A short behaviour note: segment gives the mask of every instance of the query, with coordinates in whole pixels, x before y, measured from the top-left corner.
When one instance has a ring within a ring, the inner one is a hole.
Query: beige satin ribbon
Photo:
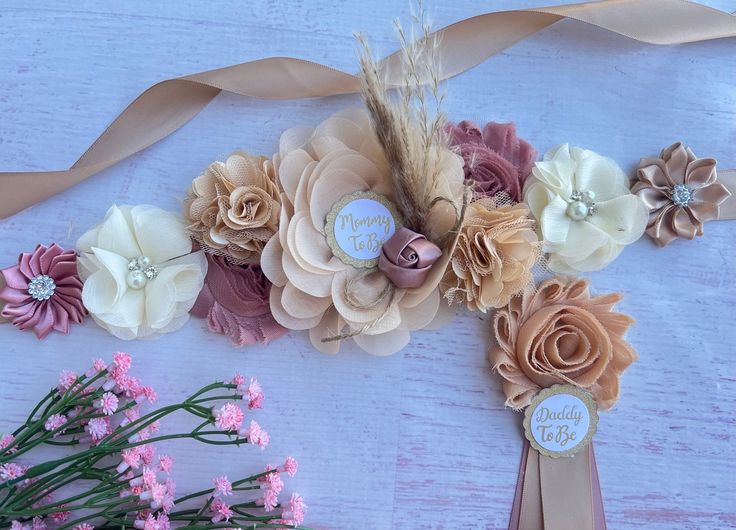
[[[162,81],[146,90],[123,111],[70,169],[57,171],[0,173],[0,218],[5,218],[62,191],[170,135],[198,113],[222,91],[264,99],[295,99],[359,92],[359,77],[318,63],[278,56]],[[480,63],[517,42],[565,18],[582,21],[645,43],[667,45],[736,36],[736,16],[684,0],[604,0],[595,2],[489,13],[463,20],[437,31],[442,80],[454,76]],[[396,85],[401,78],[402,54],[397,51],[381,62],[389,84]]]
[[[592,444],[573,457],[552,458],[541,454],[525,443],[519,479],[508,530],[606,530],[606,525],[594,453]]]
[[[721,220],[736,220],[736,170],[720,170],[717,172],[718,182],[720,182],[731,192],[731,196],[720,205],[718,219]]]

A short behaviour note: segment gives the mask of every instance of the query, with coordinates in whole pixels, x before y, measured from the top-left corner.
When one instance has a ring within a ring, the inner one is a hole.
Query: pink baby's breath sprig
[[[15,530],[45,530],[49,527],[67,530],[103,530],[126,527],[142,530],[171,530],[171,520],[178,526],[197,526],[208,524],[238,528],[292,526],[301,524],[304,504],[297,495],[282,509],[278,500],[284,485],[280,474],[294,476],[299,464],[289,456],[283,465],[231,482],[225,475],[213,479],[213,488],[177,498],[173,475],[173,459],[166,455],[156,456],[157,443],[166,440],[188,438],[203,444],[238,445],[245,442],[265,448],[270,436],[256,421],[248,418],[248,426],[244,428],[245,416],[263,405],[263,392],[257,380],[237,375],[228,383],[216,382],[205,386],[184,400],[149,412],[143,409],[157,401],[157,393],[131,373],[132,359],[128,353],[116,352],[111,362],[96,358],[84,372],[62,371],[57,384],[36,406],[26,422],[12,433],[0,436],[0,516],[0,527]],[[169,433],[160,431],[160,422],[172,413],[186,413],[200,424],[189,431]],[[47,444],[75,447],[75,451],[61,458],[33,463],[36,449]],[[193,510],[180,504],[198,503],[200,508]],[[236,403],[247,400],[247,412]]]

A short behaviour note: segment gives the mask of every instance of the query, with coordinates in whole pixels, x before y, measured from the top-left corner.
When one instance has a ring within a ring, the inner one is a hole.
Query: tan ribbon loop
[[[351,93],[359,91],[359,79],[355,76],[318,63],[292,58],[281,57],[264,59],[163,81],[149,88],[128,106],[70,169],[60,171],[0,173],[0,218],[5,218],[66,189],[170,135],[199,112],[222,91],[266,99],[295,99]],[[439,55],[442,65],[441,78],[446,79],[469,69],[510,46],[564,18],[576,19],[642,42],[654,44],[676,44],[736,36],[736,16],[684,0],[604,0],[597,2],[490,13],[457,22],[434,33],[439,45]],[[382,66],[389,84],[396,84],[401,77],[403,54],[395,53],[383,60]]]
[[[732,195],[722,203],[720,203],[718,220],[736,220],[736,170],[718,170],[718,181],[722,183],[728,190]]]

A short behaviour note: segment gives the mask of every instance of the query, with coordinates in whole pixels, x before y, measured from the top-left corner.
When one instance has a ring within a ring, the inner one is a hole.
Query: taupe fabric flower
[[[588,281],[583,279],[571,280],[551,279],[542,283],[534,293],[527,293],[510,301],[508,306],[497,311],[494,321],[494,329],[497,345],[489,353],[490,362],[503,380],[503,389],[507,399],[506,404],[517,410],[528,405],[535,394],[544,388],[557,384],[571,384],[589,391],[601,409],[609,409],[619,398],[619,378],[623,371],[636,360],[637,356],[632,346],[624,340],[624,335],[633,322],[632,317],[612,311],[614,304],[622,298],[618,292],[599,296],[591,296],[588,289]]]
[[[518,294],[533,281],[532,269],[540,255],[541,248],[528,207],[522,203],[497,207],[492,199],[485,199],[470,203],[451,262],[443,280],[446,296],[452,301],[465,302],[469,309],[485,312],[489,309],[506,305],[513,296]]]
[[[224,255],[232,264],[258,263],[263,246],[277,230],[280,211],[280,197],[272,162],[265,157],[253,156],[243,152],[236,152],[223,163],[218,161],[210,165],[203,174],[194,179],[184,204],[189,234],[204,247],[205,251]]]
[[[703,236],[703,223],[719,218],[720,206],[731,194],[722,183],[717,182],[716,161],[711,158],[698,159],[692,151],[682,143],[678,142],[663,150],[659,158],[642,158],[637,173],[638,180],[632,188],[632,192],[638,195],[649,209],[649,220],[646,232],[658,245],[664,246],[678,237],[692,240],[696,235]]]

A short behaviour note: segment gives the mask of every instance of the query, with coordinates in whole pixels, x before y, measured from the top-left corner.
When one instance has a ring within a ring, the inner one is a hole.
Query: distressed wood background
[[[302,492],[310,507],[307,523],[316,528],[350,529],[460,529],[505,528],[508,518],[521,448],[520,417],[504,409],[500,386],[485,361],[490,339],[489,317],[462,313],[445,330],[416,333],[406,350],[389,358],[374,358],[349,347],[333,358],[313,351],[304,332],[294,332],[269,346],[235,350],[224,337],[208,333],[200,320],[161,340],[124,343],[108,335],[90,320],[67,337],[56,334],[41,342],[8,326],[0,326],[0,431],[13,428],[64,367],[80,370],[94,357],[125,349],[135,355],[136,372],[155,385],[164,403],[236,370],[258,376],[267,394],[266,408],[254,416],[272,435],[272,444],[264,453],[252,448],[201,448],[187,442],[172,446],[180,490],[192,490],[220,472],[237,476],[292,453],[301,463],[300,473],[287,487]],[[33,170],[67,168],[130,100],[157,80],[271,55],[293,55],[354,71],[357,51],[352,31],[363,31],[380,55],[396,48],[391,20],[409,15],[408,4],[387,0],[340,2],[317,0],[116,2],[32,0],[3,0],[0,4],[0,169]],[[622,401],[602,418],[596,443],[609,529],[719,529],[736,527],[736,373],[734,307],[736,300],[736,224],[709,223],[705,237],[693,242],[677,242],[660,251],[645,238],[630,247],[607,270],[589,275],[597,291],[621,290],[627,295],[619,307],[639,321],[629,336],[641,358],[624,376]],[[700,156],[715,156],[723,167],[736,167],[736,40],[725,40],[673,47],[649,47],[576,22],[561,22],[449,82],[447,111],[453,120],[516,121],[520,133],[542,151],[564,141],[614,157],[626,169],[676,140],[687,141]],[[41,241],[73,246],[78,236],[102,217],[111,203],[149,203],[176,210],[191,179],[213,161],[238,148],[265,155],[274,152],[281,131],[297,124],[315,124],[340,108],[360,104],[357,96],[278,103],[221,96],[181,131],[144,152],[31,209],[0,223],[0,264],[8,264]],[[534,5],[533,1],[431,2],[428,7],[436,27],[490,10]],[[736,1],[708,1],[709,6],[736,11]]]

